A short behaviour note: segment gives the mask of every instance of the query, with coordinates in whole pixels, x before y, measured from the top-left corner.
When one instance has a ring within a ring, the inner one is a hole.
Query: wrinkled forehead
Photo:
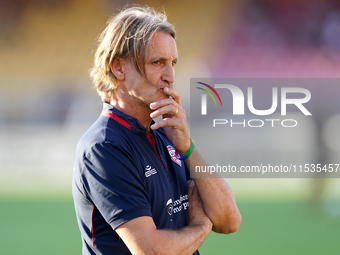
[[[151,39],[146,51],[146,57],[147,59],[154,58],[159,58],[170,59],[174,60],[178,58],[178,54],[176,42],[174,38],[168,33],[164,32],[156,32]]]

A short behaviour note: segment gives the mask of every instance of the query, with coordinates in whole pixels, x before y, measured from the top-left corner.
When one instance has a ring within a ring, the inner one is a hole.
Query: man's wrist
[[[191,137],[190,139],[190,145],[188,149],[189,150],[187,150],[182,154],[183,153],[179,152],[180,153],[180,157],[177,158],[181,160],[186,160],[192,153],[195,147],[195,144],[193,140],[192,139]]]
[[[189,149],[191,145],[191,141],[189,136],[189,140],[184,144],[186,144],[184,148],[185,149],[178,149],[177,151],[180,156],[179,157],[183,156],[181,155],[185,155],[185,154]]]

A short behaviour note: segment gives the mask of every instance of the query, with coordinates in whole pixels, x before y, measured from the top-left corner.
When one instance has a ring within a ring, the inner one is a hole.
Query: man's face
[[[174,67],[178,58],[178,54],[175,40],[173,38],[170,34],[163,32],[157,32],[152,38],[146,52],[145,68],[146,78],[135,70],[135,69],[130,62],[128,66],[125,77],[125,87],[132,101],[137,104],[149,107],[149,104],[158,100],[169,97],[162,91],[166,87],[172,87],[174,82],[175,76]]]

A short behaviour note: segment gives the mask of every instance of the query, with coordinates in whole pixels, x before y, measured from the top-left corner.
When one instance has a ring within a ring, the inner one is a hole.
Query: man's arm
[[[207,215],[213,223],[213,229],[215,232],[228,234],[236,231],[241,223],[241,217],[231,190],[225,180],[216,175],[212,176],[206,176],[203,175],[194,179],[203,204],[204,210]],[[153,118],[163,115],[163,119],[150,127],[154,130],[163,127],[167,136],[181,155],[184,155],[188,150],[190,146],[190,139],[186,121],[186,117],[185,112],[181,106],[180,95],[172,89],[167,87],[163,91],[171,97],[171,98],[160,100],[150,104],[150,108],[155,111],[149,115]],[[198,166],[206,166],[207,164],[200,155],[196,149],[195,149],[188,159],[184,160],[188,168]]]
[[[198,189],[200,196],[202,200],[205,212],[210,219],[213,223],[213,228],[212,230],[218,233],[226,233],[224,234],[232,233],[237,231],[241,223],[242,219],[235,200],[231,189],[225,180],[218,175],[218,173],[208,174],[204,173],[200,173],[199,178],[194,178],[195,183]],[[185,160],[185,162],[188,168],[192,167],[194,169],[195,166],[207,166],[207,164],[196,149],[195,149],[189,158]]]
[[[202,204],[196,187],[193,182],[188,182],[189,204],[189,222],[187,226],[177,230],[161,230],[157,229],[152,218],[147,216],[139,217],[129,221],[116,228],[116,232],[122,239],[132,254],[158,254],[156,255],[162,254],[191,255],[198,249],[211,230],[212,226],[211,222],[204,212]]]

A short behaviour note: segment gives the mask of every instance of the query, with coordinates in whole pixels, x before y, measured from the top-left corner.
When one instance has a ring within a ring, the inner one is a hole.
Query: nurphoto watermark
[[[207,173],[219,173],[221,177],[236,178],[335,178],[340,177],[338,169],[340,162],[340,145],[340,136],[337,131],[340,127],[340,79],[294,79],[282,78],[278,79],[268,78],[261,79],[239,78],[192,78],[190,86],[190,132],[198,147],[207,160],[209,166],[196,166],[190,169],[192,175],[208,177]]]

